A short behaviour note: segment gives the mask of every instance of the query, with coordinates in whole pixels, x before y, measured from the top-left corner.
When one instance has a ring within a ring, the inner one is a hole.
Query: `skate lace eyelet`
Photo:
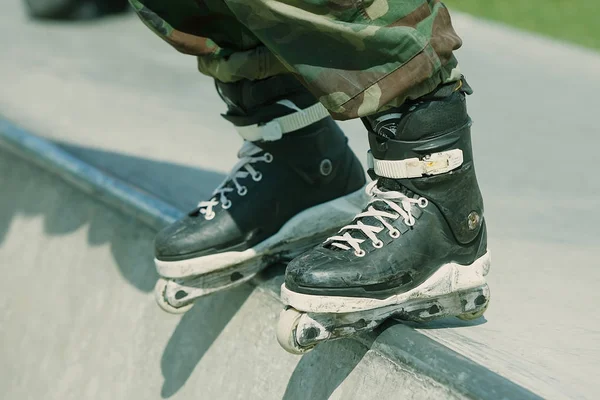
[[[223,203],[221,207],[224,209],[228,209],[232,206],[232,202],[229,200],[227,200],[227,201]]]
[[[271,163],[272,162],[274,158],[272,154],[269,153],[265,153],[263,157],[264,162],[269,163]]]
[[[383,241],[379,240],[381,241],[375,242],[372,243],[373,247],[378,249],[383,247],[384,244]]]
[[[415,225],[415,219],[413,218],[409,218],[411,219],[404,219],[404,222],[407,226],[412,227]]]
[[[399,238],[401,233],[400,232],[399,230],[390,230],[389,232],[389,236],[395,239]]]
[[[252,179],[256,182],[257,182],[261,181],[263,176],[262,173],[258,172],[254,175],[252,175]]]
[[[363,257],[367,254],[366,253],[364,250],[360,249],[360,250],[354,252],[354,254],[358,257]]]
[[[239,196],[245,196],[248,192],[248,191],[247,187],[244,186],[240,188],[237,192]]]
[[[205,220],[211,220],[215,217],[215,213],[213,211],[212,213],[208,213],[204,215]]]
[[[418,202],[419,207],[424,208],[429,204],[428,199],[427,199],[423,197],[419,198],[419,204]]]

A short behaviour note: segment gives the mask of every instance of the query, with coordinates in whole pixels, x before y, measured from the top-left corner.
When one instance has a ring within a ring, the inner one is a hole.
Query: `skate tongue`
[[[387,178],[380,177],[377,184],[377,188],[382,191],[392,191],[399,192],[409,197],[413,197],[414,193],[398,182],[398,180]]]
[[[379,178],[377,186],[380,191],[392,191],[399,192],[409,197],[411,197],[415,194],[400,184],[395,179]],[[357,223],[359,219],[364,225],[379,226],[383,227],[383,224],[375,217],[368,216],[353,220],[353,224]],[[372,204],[369,204],[367,208],[372,207],[378,210],[388,212],[393,214],[397,214],[397,212],[384,202],[376,202]],[[367,241],[370,241],[366,234],[360,230],[356,229],[346,230],[353,238],[360,239]],[[326,245],[326,247],[336,251],[345,251],[335,246],[331,246],[332,241]]]
[[[269,163],[273,161],[272,155],[269,154],[270,160],[267,157],[267,153],[262,149],[251,142],[245,141],[238,153],[239,161],[235,164],[230,173],[226,176],[224,180],[215,190],[211,198],[207,201],[201,201],[198,206],[187,214],[191,217],[200,216],[202,207],[208,207],[209,211],[219,203],[223,203],[223,208],[229,208],[232,204],[227,195],[237,192],[243,196],[247,192],[247,188],[239,181],[249,178],[255,179],[255,174],[263,175],[258,172],[250,165],[260,161]],[[230,205],[225,207],[226,202]],[[243,195],[240,191],[245,191]],[[262,178],[256,178],[257,181]]]

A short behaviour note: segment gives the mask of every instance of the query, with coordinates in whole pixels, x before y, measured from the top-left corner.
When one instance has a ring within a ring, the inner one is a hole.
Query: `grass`
[[[584,46],[600,50],[600,0],[442,0],[450,9],[454,9],[480,17],[504,23],[522,29],[539,33],[559,39],[572,42]]]

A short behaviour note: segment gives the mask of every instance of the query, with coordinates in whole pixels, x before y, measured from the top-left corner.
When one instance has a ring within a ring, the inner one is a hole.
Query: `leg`
[[[246,282],[265,266],[282,259],[288,259],[324,240],[342,224],[348,222],[366,201],[362,190],[365,180],[360,164],[347,145],[347,140],[323,106],[286,69],[281,73],[282,64],[269,61],[266,48],[230,16],[219,0],[212,9],[207,1],[200,6],[190,2],[188,9],[168,7],[154,11],[137,3],[138,13],[159,35],[178,49],[198,56],[201,71],[216,78],[217,91],[229,108],[224,117],[233,124],[244,141],[237,164],[208,201],[203,201],[184,218],[161,231],[155,239],[156,269],[163,278],[157,284],[157,302],[168,312],[185,312],[196,298]],[[226,32],[211,23],[218,20],[233,22]],[[210,40],[195,35],[210,35]]]
[[[362,330],[373,329],[387,318],[391,317],[418,322],[449,316],[471,319],[481,316],[489,303],[489,290],[485,279],[490,267],[482,200],[475,175],[470,137],[471,122],[466,111],[465,96],[470,90],[463,80],[456,83],[443,85],[430,94],[399,107],[363,119],[369,133],[371,176],[376,180],[367,187],[372,198],[367,207],[336,235],[289,263],[281,298],[289,307],[281,316],[278,337],[281,344],[289,351],[299,353],[309,350],[319,342],[354,334]]]
[[[288,307],[281,315],[278,337],[283,347],[292,352],[307,351],[319,342],[374,328],[390,316],[418,322],[448,316],[476,318],[484,312],[490,298],[485,278],[490,266],[482,199],[475,175],[470,137],[471,122],[466,110],[465,97],[472,92],[459,72],[452,52],[462,44],[451,25],[447,9],[438,1],[377,0],[360,2],[305,1],[281,2],[274,0],[227,0],[230,10],[286,64],[337,118],[362,117],[369,134],[372,184],[367,188],[372,200],[353,221],[323,243],[289,263],[281,298]]]
[[[296,0],[290,1],[268,0],[224,0],[235,16],[281,60],[330,111],[336,120],[367,116],[391,106],[400,106],[406,99],[415,99],[433,91],[439,84],[458,80],[460,76],[453,53],[462,43],[452,27],[447,8],[438,0]]]
[[[197,297],[240,284],[250,279],[263,268],[278,261],[290,259],[320,242],[338,229],[339,225],[348,222],[367,201],[362,190],[365,180],[361,165],[347,145],[347,139],[321,105],[290,75],[279,75],[264,80],[256,81],[243,80],[233,83],[217,82],[217,89],[230,108],[224,117],[233,123],[245,142],[239,153],[240,160],[208,201],[203,201],[183,219],[166,228],[157,235],[155,242],[156,264],[159,274],[167,279],[158,283],[158,302],[168,311],[185,311]]]
[[[281,344],[291,351],[304,351],[321,341],[373,328],[389,315],[419,321],[453,314],[469,318],[481,315],[490,299],[485,277],[490,265],[482,203],[474,171],[470,140],[470,120],[466,112],[465,95],[471,92],[461,76],[452,52],[460,46],[460,40],[452,28],[447,10],[439,1],[374,0],[361,2],[297,1],[284,3],[273,0],[227,0],[227,4],[238,19],[277,56],[336,117],[341,119],[361,116],[369,133],[372,158],[371,176],[378,179],[367,188],[372,197],[371,203],[337,234],[289,264],[281,297],[291,308],[282,314]]]
[[[158,0],[128,0],[142,21],[147,26],[162,39],[183,54],[196,56],[198,60],[198,68],[200,72],[222,82],[235,82],[243,79],[258,80],[281,74],[291,73],[258,38],[247,28],[239,22],[222,0],[180,0],[175,3]]]

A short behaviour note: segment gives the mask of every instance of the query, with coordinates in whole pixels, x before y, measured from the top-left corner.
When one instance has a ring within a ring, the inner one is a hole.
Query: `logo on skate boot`
[[[391,122],[377,127],[377,133],[382,136],[386,137],[390,139],[395,137],[396,135],[397,130],[397,126],[395,122]]]

